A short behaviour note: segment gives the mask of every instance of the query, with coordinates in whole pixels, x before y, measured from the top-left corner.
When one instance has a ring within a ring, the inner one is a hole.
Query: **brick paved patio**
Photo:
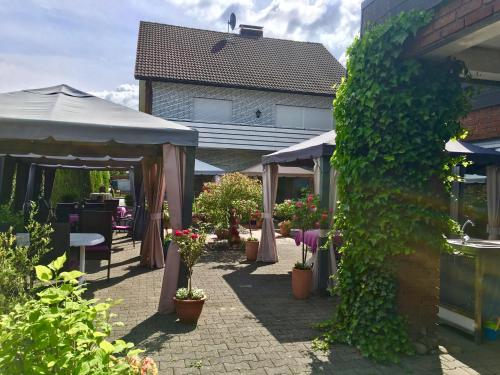
[[[102,299],[108,298],[123,299],[123,303],[113,309],[126,326],[115,329],[114,338],[123,337],[144,349],[158,362],[161,374],[219,374],[223,373],[264,374],[415,374],[500,374],[500,345],[490,343],[480,346],[450,329],[440,328],[442,350],[438,354],[405,358],[399,366],[377,365],[361,357],[354,348],[338,345],[326,354],[311,351],[311,341],[317,333],[310,324],[329,318],[334,308],[335,299],[315,296],[306,301],[293,300],[290,288],[290,270],[300,254],[292,239],[278,238],[279,262],[271,265],[249,264],[244,259],[244,253],[237,251],[212,251],[204,256],[194,273],[194,285],[203,288],[209,296],[197,327],[178,324],[174,315],[161,315],[156,313],[163,270],[148,270],[138,267],[139,243],[134,250],[131,243],[119,237],[114,244],[124,250],[113,253],[111,280],[106,282],[105,263],[88,261],[89,294]]]

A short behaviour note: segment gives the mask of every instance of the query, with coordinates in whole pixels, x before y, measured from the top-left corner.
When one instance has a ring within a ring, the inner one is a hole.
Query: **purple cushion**
[[[131,226],[123,225],[113,225],[113,230],[131,230],[132,228]]]
[[[86,246],[86,251],[109,251],[109,250],[108,246],[103,244],[99,244],[99,245],[90,246]]]

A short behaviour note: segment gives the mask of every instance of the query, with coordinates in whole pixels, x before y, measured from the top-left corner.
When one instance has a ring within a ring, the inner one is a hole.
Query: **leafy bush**
[[[194,205],[194,212],[216,228],[221,229],[229,229],[230,223],[231,211],[238,206],[238,202],[245,201],[250,201],[256,205],[259,210],[262,206],[262,185],[258,180],[250,178],[240,173],[230,173],[221,177],[220,182],[211,182],[205,184],[202,192],[196,199]]]
[[[274,214],[275,217],[279,220],[284,221],[288,220],[292,220],[294,213],[295,208],[294,207],[294,202],[291,200],[286,200],[283,202],[275,205]]]
[[[90,195],[91,191],[90,175],[88,170],[68,169],[58,169],[56,172],[51,200],[54,207],[58,202],[63,202],[63,196],[67,199],[71,199],[71,202],[78,201]],[[68,196],[71,195],[71,198]]]
[[[134,203],[133,199],[132,194],[128,193],[130,194],[126,194],[124,198],[125,204],[128,207],[133,207]]]
[[[37,298],[29,300],[23,304],[17,304],[11,313],[0,317],[0,373],[15,374],[138,374],[136,367],[128,362],[138,363],[136,356],[141,350],[132,350],[133,344],[117,339],[113,344],[105,339],[111,334],[112,325],[109,321],[112,316],[108,311],[115,302],[109,301],[99,303],[95,300],[86,300],[82,296],[85,289],[78,285],[77,279],[82,275],[79,271],[59,272],[67,259],[64,254],[48,265],[35,267],[38,280],[47,287],[37,294]],[[119,357],[125,353],[129,358]],[[154,367],[149,367],[153,370],[148,373],[154,373]]]
[[[4,229],[12,227],[14,231],[22,231],[23,227],[24,220],[22,212],[17,212],[12,210],[9,204],[0,205],[0,228]]]
[[[11,230],[4,232],[0,232],[0,313],[8,312],[17,303],[23,302],[32,297],[35,292],[33,289],[35,279],[34,270],[34,266],[39,263],[42,256],[50,251],[51,247],[50,240],[50,235],[53,231],[51,226],[47,224],[41,224],[34,220],[37,213],[36,207],[32,205],[30,216],[26,229],[30,238],[30,242],[29,246],[17,246],[15,236]]]

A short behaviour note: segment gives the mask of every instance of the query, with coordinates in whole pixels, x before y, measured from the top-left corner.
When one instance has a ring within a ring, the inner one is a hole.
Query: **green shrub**
[[[275,217],[279,220],[284,221],[288,220],[292,220],[294,214],[295,208],[294,202],[291,200],[286,200],[283,202],[275,205],[274,214]]]
[[[112,343],[105,339],[111,334],[112,326],[109,321],[111,316],[109,309],[115,304],[111,301],[101,302],[83,299],[82,295],[85,289],[78,285],[77,279],[82,275],[80,271],[60,272],[67,257],[63,255],[48,265],[35,267],[38,280],[47,287],[37,294],[37,299],[31,299],[23,304],[17,304],[9,314],[0,317],[0,373],[9,374],[131,374],[136,373],[128,362],[121,355],[125,352],[129,357],[138,354],[141,350],[132,350],[133,344],[118,340]]]
[[[14,231],[22,231],[23,227],[24,219],[22,212],[16,212],[11,209],[10,204],[4,204],[0,206],[0,226],[5,228],[12,227]]]
[[[47,224],[41,224],[34,220],[37,213],[36,205],[32,205],[30,216],[26,229],[29,234],[30,240],[29,246],[17,246],[15,235],[10,231],[0,233],[0,313],[8,312],[17,303],[25,301],[34,295],[35,291],[33,287],[35,278],[34,271],[34,266],[39,263],[42,256],[51,250],[50,235],[53,231],[51,226]]]
[[[219,229],[228,229],[230,225],[230,216],[231,210],[235,209],[239,201],[252,201],[260,210],[262,206],[262,185],[258,180],[250,178],[240,173],[230,173],[222,176],[219,182],[211,182],[205,184],[202,192],[196,199],[194,205],[194,212],[201,217],[207,222]]]
[[[125,204],[128,207],[133,207],[134,205],[134,203],[133,198],[131,194],[126,194],[124,198]]]
[[[88,170],[66,169],[58,169],[56,172],[51,200],[54,207],[58,202],[63,202],[63,198],[72,200],[71,202],[83,200],[83,198],[89,197],[91,192],[90,175]]]

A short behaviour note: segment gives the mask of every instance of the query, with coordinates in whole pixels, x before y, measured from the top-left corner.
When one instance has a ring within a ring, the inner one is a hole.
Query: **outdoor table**
[[[80,271],[85,274],[85,247],[90,246],[97,245],[104,242],[104,238],[101,234],[95,233],[70,233],[70,247],[79,247],[80,251]],[[22,246],[29,246],[29,233],[17,233],[16,236],[17,243]]]
[[[319,228],[314,230],[309,230],[305,232],[305,234],[304,235],[302,230],[298,230],[295,235],[295,241],[297,246],[301,244],[302,242],[310,248],[312,253],[315,253],[318,247],[319,241],[320,232]]]

